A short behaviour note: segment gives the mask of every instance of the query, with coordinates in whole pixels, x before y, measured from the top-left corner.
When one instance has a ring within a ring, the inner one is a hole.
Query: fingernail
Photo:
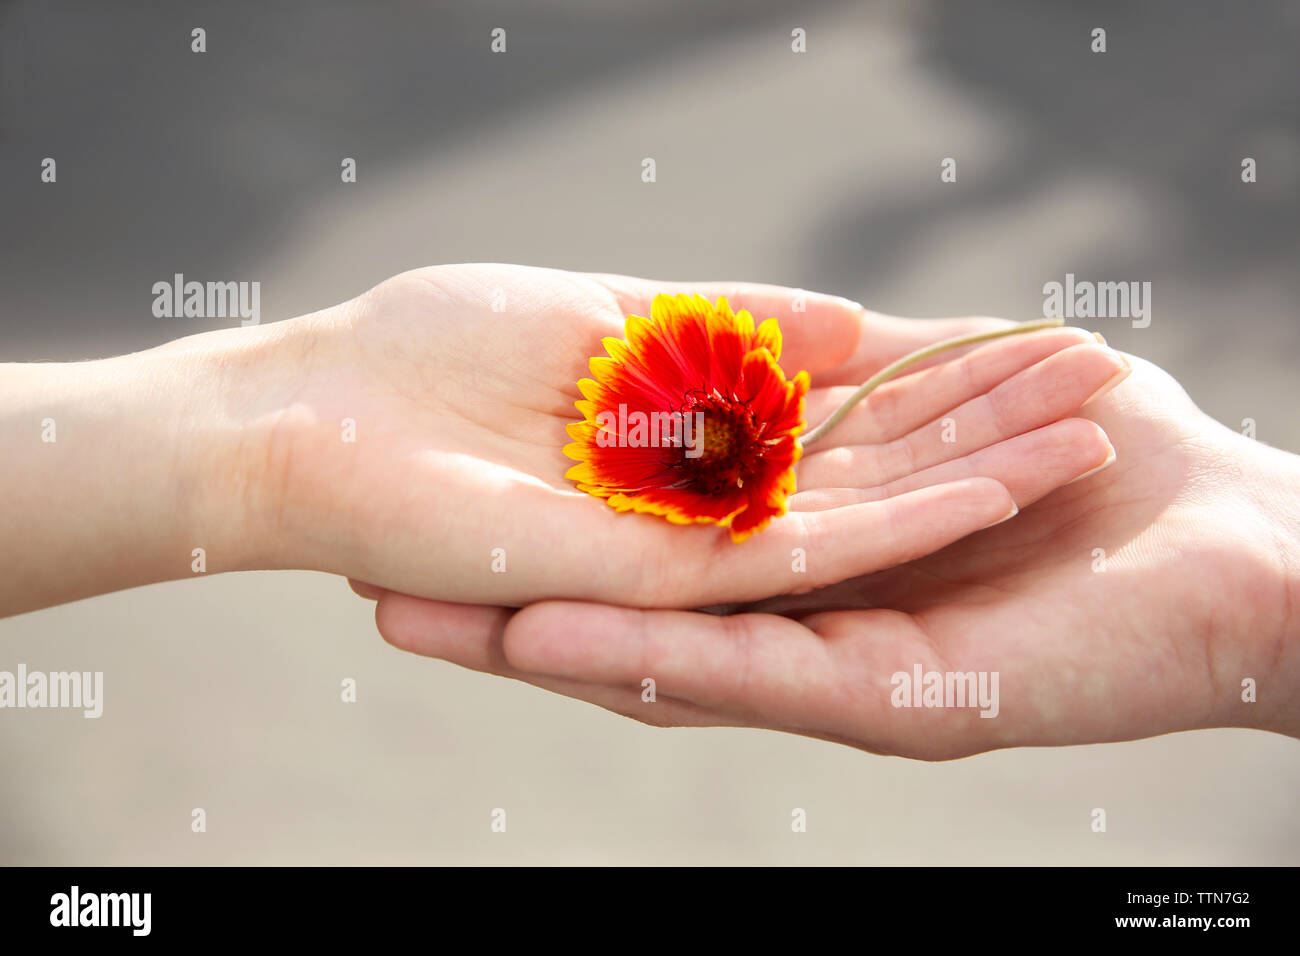
[[[1098,332],[1092,332],[1096,340],[1103,345],[1107,345],[1108,344],[1106,340],[1102,334]]]
[[[1009,513],[988,525],[984,527],[987,529],[1005,522],[1016,516],[1019,512],[1018,506],[1013,503],[1012,507]]]
[[[1116,459],[1116,453],[1112,445],[1108,456],[1101,464],[1066,483],[1066,486],[1079,482],[1109,467]]]
[[[1115,356],[1123,363],[1101,387],[1082,403],[1080,407],[1086,406],[1107,394],[1126,379],[1132,373],[1132,367],[1121,353],[1115,352]]]

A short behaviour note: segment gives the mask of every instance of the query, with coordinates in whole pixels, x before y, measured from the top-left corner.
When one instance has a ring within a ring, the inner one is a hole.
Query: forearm
[[[244,417],[230,409],[224,393],[242,373],[240,356],[267,334],[243,329],[194,337],[141,353],[93,362],[0,365],[0,444],[6,465],[0,480],[0,617],[132,586],[256,564],[263,545],[254,518],[266,495],[255,483]]]

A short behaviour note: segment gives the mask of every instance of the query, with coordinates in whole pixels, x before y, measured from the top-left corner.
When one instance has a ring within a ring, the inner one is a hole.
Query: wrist
[[[1217,726],[1248,726],[1300,737],[1300,497],[1300,458],[1219,426],[1204,438],[1210,466],[1199,482],[1207,508],[1189,529],[1191,546],[1203,540],[1212,559],[1194,580],[1208,601],[1209,613],[1203,623],[1213,653],[1211,659],[1222,706]]]
[[[1300,738],[1300,493],[1300,457],[1262,444],[1259,449],[1262,479],[1252,487],[1252,495],[1268,530],[1272,554],[1271,566],[1281,609],[1274,627],[1266,635],[1264,649],[1271,664],[1267,687],[1259,690],[1262,704],[1268,694],[1267,728]]]
[[[306,394],[313,350],[320,346],[321,314],[256,327],[231,329],[179,339],[138,356],[169,400],[171,411],[166,429],[175,448],[170,481],[181,493],[177,514],[193,543],[185,553],[204,547],[209,572],[300,566],[293,548],[296,506],[293,500],[294,470],[302,466],[294,452],[300,432],[311,430],[313,413]]]

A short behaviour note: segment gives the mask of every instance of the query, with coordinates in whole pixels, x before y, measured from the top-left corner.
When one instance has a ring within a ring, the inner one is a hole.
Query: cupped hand
[[[676,526],[654,516],[619,514],[566,479],[565,425],[576,420],[577,385],[605,335],[621,336],[627,314],[647,314],[655,293],[685,291],[728,296],[733,307],[780,320],[785,339],[784,369],[812,374],[806,419],[820,422],[867,372],[933,339],[986,327],[992,321],[932,323],[865,320],[861,308],[844,300],[768,286],[666,283],[511,266],[440,266],[403,274],[344,307],[311,317],[305,370],[268,404],[267,451],[278,499],[280,563],[335,572],[391,590],[465,602],[518,605],[545,598],[584,598],[640,606],[694,607],[814,588],[916,558],[1008,517],[1021,505],[1107,462],[1112,450],[1096,425],[1070,417],[1090,396],[1127,374],[1122,358],[1081,330],[1061,329],[995,342],[884,386],[800,461],[794,511],[738,545],[718,526]],[[342,440],[345,421],[356,440]]]
[[[544,602],[520,611],[444,604],[389,593],[380,596],[376,620],[385,638],[400,648],[534,683],[652,724],[760,726],[834,740],[876,752],[940,760],[1008,746],[1073,744],[1121,740],[1201,727],[1252,726],[1300,736],[1300,654],[1296,653],[1300,554],[1299,459],[1231,432],[1199,412],[1172,377],[1135,358],[1136,374],[1090,408],[1119,453],[1113,468],[1050,494],[1014,520],[908,564],[803,595],[773,599],[730,615],[628,609],[592,603]],[[996,706],[917,707],[908,683],[919,673],[998,675]],[[1009,490],[1033,494],[1040,462],[998,472]],[[807,493],[845,506],[871,490]]]

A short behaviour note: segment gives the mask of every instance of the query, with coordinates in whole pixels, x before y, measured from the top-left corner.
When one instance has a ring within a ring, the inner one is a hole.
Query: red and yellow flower
[[[653,300],[650,317],[628,316],[625,327],[626,341],[609,336],[602,341],[609,355],[590,359],[591,378],[577,383],[584,399],[575,403],[584,420],[567,426],[573,442],[563,448],[566,455],[580,462],[565,473],[582,490],[601,498],[617,510],[660,515],[675,523],[713,523],[729,528],[732,539],[741,542],[786,511],[788,497],[795,492],[794,466],[801,454],[796,438],[803,426],[804,400],[810,380],[804,371],[788,381],[778,363],[782,342],[777,320],[771,317],[756,327],[749,311],[734,313],[723,297],[714,306],[700,295],[659,295]]]

